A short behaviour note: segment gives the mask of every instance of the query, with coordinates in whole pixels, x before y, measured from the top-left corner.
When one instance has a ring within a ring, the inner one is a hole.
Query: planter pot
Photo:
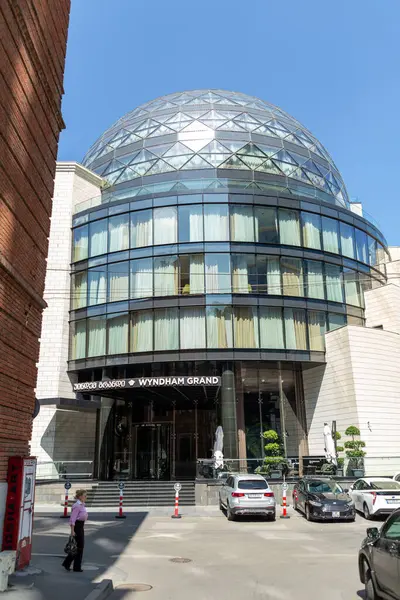
[[[352,469],[353,476],[357,478],[362,478],[364,475],[364,470],[362,469]]]
[[[336,476],[338,477],[342,477],[344,476],[344,472],[342,468],[338,468],[336,471]]]
[[[271,470],[270,473],[269,477],[272,479],[281,479],[282,477],[282,470],[274,469],[276,470]]]

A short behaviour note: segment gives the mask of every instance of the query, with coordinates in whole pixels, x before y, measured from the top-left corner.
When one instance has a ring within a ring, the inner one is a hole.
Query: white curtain
[[[230,265],[230,256],[227,254],[206,254],[205,275],[206,273],[206,293],[231,293]]]
[[[85,271],[83,272],[78,272],[73,275],[72,300],[72,309],[78,309],[87,306],[87,272]]]
[[[341,241],[341,249],[343,255],[351,258],[355,258],[354,245],[354,237],[353,239],[354,228],[351,226],[342,222],[340,223]]]
[[[345,289],[346,299],[346,303],[358,306],[360,305],[360,300],[358,290],[357,272],[353,271],[349,271],[344,274]]]
[[[131,289],[130,298],[142,298],[151,297],[153,294],[153,259],[151,258],[132,260],[130,265],[131,273]]]
[[[284,295],[289,296],[304,296],[303,283],[303,277],[302,260],[296,259],[282,258],[281,265],[282,270],[283,288]]]
[[[90,256],[95,256],[107,253],[107,219],[102,219],[90,223]]]
[[[307,350],[307,338],[306,329],[305,314],[303,310],[289,309],[284,309],[285,334],[286,338],[286,348],[288,349]]]
[[[89,281],[89,286],[88,305],[92,305],[101,304],[106,302],[106,271],[105,267],[96,267],[88,271]]]
[[[204,219],[205,241],[229,241],[229,232],[228,209],[227,205],[221,205],[212,204],[204,206]]]
[[[284,347],[283,321],[282,314],[281,308],[264,307],[260,307],[260,348],[283,349]]]
[[[325,351],[325,335],[326,330],[325,313],[313,311],[308,311],[308,322],[310,345],[310,350],[317,351]]]
[[[125,215],[120,215],[109,218],[109,252],[119,251],[127,249],[129,246],[129,218],[127,214],[123,214]]]
[[[204,294],[204,258],[201,254],[199,255],[191,255],[189,260],[190,262],[189,268],[190,270],[189,277],[190,275],[190,294]]]
[[[246,255],[234,255],[233,260],[233,274],[232,272],[233,292],[236,293],[240,293],[249,294],[249,289],[248,264]]]
[[[106,354],[106,321],[104,317],[93,317],[88,319],[88,352],[87,356],[90,357],[98,356],[102,356]]]
[[[173,308],[166,309],[154,310],[155,323],[154,326],[154,342],[155,350],[177,350],[179,345],[178,334],[178,316],[177,309]]]
[[[280,239],[280,244],[300,246],[301,241],[300,236],[300,229],[299,216],[297,211],[290,210],[284,209],[279,209],[279,217]]]
[[[323,246],[325,251],[326,251],[338,254],[339,252],[338,224],[338,221],[335,220],[328,217],[322,217]]]
[[[231,240],[233,241],[254,242],[254,227],[253,208],[250,206],[245,206],[231,205]]]
[[[154,244],[158,245],[174,243],[177,241],[177,207],[163,207],[154,209]]]
[[[126,353],[128,352],[128,314],[108,318],[108,355]]]
[[[277,212],[276,208],[255,206],[255,241],[262,243],[278,243],[278,235]]]
[[[367,238],[367,234],[361,230],[355,229],[356,235],[357,260],[368,263],[368,255]]]
[[[131,352],[149,352],[153,350],[153,316],[152,311],[141,311],[133,313],[132,317],[131,334]]]
[[[303,246],[316,249],[321,249],[321,241],[320,237],[321,225],[321,219],[319,215],[306,212],[302,212],[303,226]]]
[[[128,265],[128,261],[123,263],[112,263],[108,265],[108,293],[109,301],[112,302],[127,300],[129,296],[129,286]]]
[[[232,318],[231,307],[213,306],[207,308],[207,348],[233,348],[233,343]]]
[[[282,291],[281,288],[280,265],[279,258],[271,257],[267,257],[267,276],[268,294],[273,295],[281,295]]]
[[[73,232],[73,262],[79,261],[88,258],[88,226],[86,225],[81,227],[75,228]]]
[[[312,298],[325,299],[324,287],[323,267],[321,262],[317,261],[307,261],[307,297]]]
[[[204,308],[194,307],[189,307],[185,308],[181,308],[180,315],[180,349],[205,348],[206,344],[205,341],[205,323]]]
[[[339,302],[343,302],[343,292],[342,283],[341,268],[338,266],[326,264],[325,265],[326,273],[326,277],[327,299],[331,301]]]
[[[193,242],[198,241],[203,241],[203,219],[202,206],[190,206],[189,225],[189,241]]]
[[[137,211],[131,214],[131,247],[134,248],[138,247],[151,246],[152,244],[153,225],[152,210]]]
[[[176,256],[167,256],[167,257],[154,258],[154,296],[165,296],[178,295],[179,277],[178,262]]]
[[[259,348],[258,322],[257,309],[250,307],[235,307],[234,312],[234,325],[235,347],[238,348]]]
[[[86,348],[86,320],[82,320],[73,322],[74,330],[72,342],[72,359],[76,360],[78,359],[85,358]]]

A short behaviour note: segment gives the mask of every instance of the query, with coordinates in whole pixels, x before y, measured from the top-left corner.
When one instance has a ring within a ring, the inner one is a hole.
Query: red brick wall
[[[38,360],[46,260],[58,140],[60,131],[64,126],[60,110],[63,87],[63,78],[70,5],[70,0],[1,0],[0,5],[0,481],[5,479],[8,456],[28,453],[31,434],[37,372],[35,364]]]

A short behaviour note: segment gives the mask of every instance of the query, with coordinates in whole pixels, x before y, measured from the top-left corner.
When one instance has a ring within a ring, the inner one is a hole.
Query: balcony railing
[[[89,460],[85,461],[74,461],[67,460],[63,461],[38,461],[37,468],[37,480],[87,480],[93,478],[93,461]]]

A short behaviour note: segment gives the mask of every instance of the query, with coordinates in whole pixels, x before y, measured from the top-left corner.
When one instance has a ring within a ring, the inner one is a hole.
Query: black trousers
[[[62,565],[69,569],[73,561],[73,570],[78,571],[81,569],[84,546],[84,521],[76,521],[75,526],[75,538],[77,543],[78,551],[76,555],[68,555],[64,561]]]

